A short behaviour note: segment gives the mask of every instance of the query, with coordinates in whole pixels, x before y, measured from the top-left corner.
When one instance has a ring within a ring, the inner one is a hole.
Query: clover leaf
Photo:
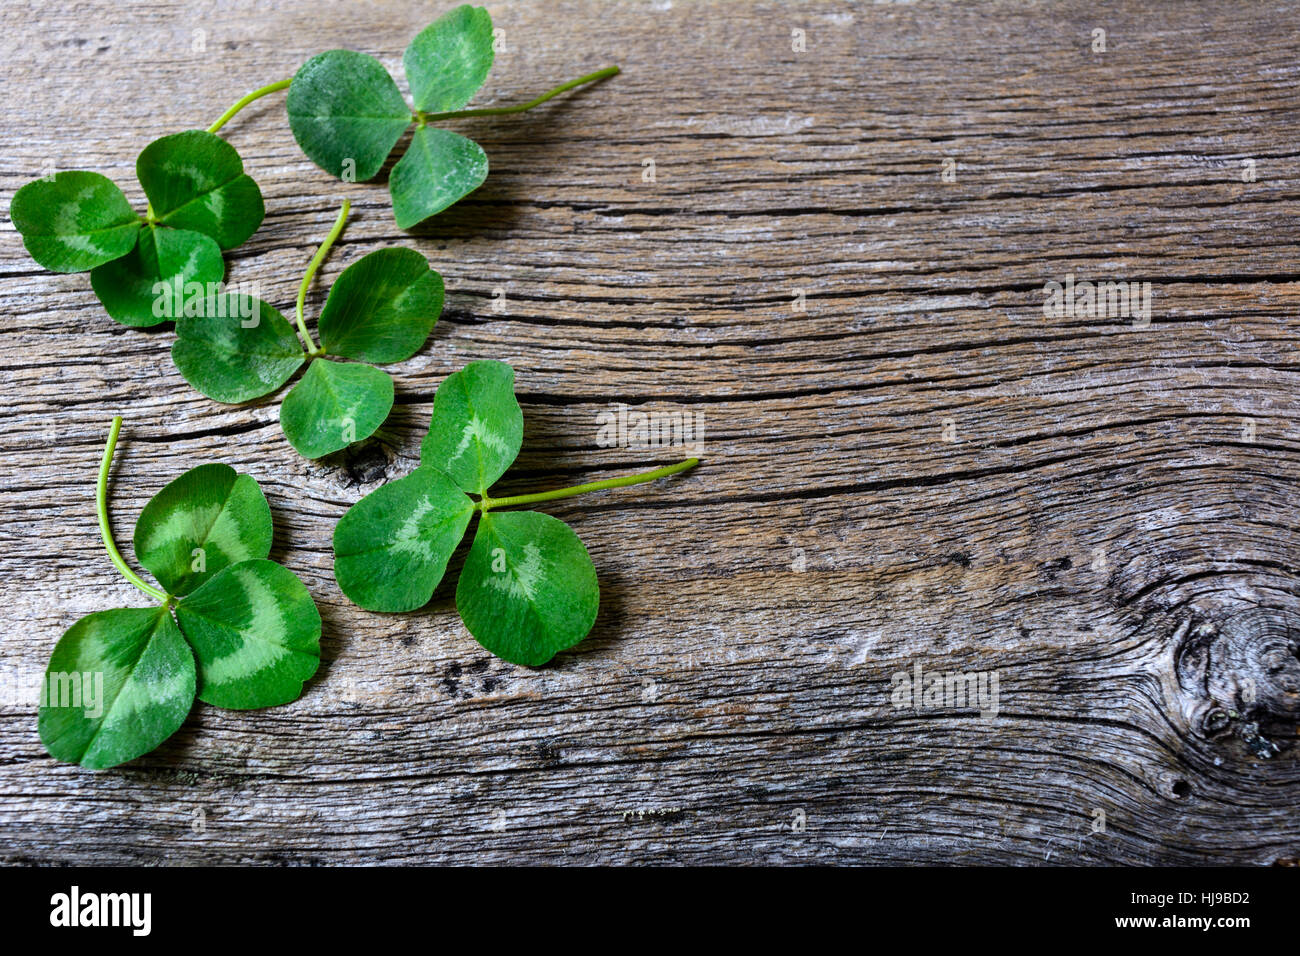
[[[15,193],[10,210],[10,216],[30,255],[43,267],[61,273],[82,272],[126,255],[136,244],[141,224],[122,191],[108,178],[93,172],[71,170],[26,184]]]
[[[136,526],[133,544],[138,561],[172,594],[189,594],[224,568],[244,560],[267,557],[271,544],[271,518],[269,507],[256,481],[248,475],[238,475],[230,466],[216,463],[197,466],[167,485],[145,507]],[[196,552],[202,553],[202,561],[196,561]]]
[[[503,475],[516,458],[522,446],[523,432],[522,411],[513,392],[514,370],[503,362],[482,361],[472,363],[446,379],[437,391],[430,428],[421,446],[421,463],[437,466],[451,477],[462,490],[482,495]]]
[[[219,463],[195,467],[164,487],[143,509],[134,534],[136,554],[166,590],[150,585],[126,564],[112,537],[108,521],[107,483],[121,422],[114,418],[100,469],[96,498],[100,529],[109,559],[132,584],[161,603],[159,607],[115,609],[93,613],[75,622],[58,641],[47,667],[38,719],[39,734],[48,752],[58,760],[102,770],[152,751],[180,727],[196,698],[215,706],[238,709],[269,707],[295,700],[319,666],[321,618],[307,590],[293,573],[268,559],[272,534],[270,510],[255,480]]]
[[[514,461],[522,445],[523,415],[514,393],[514,370],[504,362],[476,361],[445,379],[436,392],[430,430],[421,447],[421,464],[410,475],[387,484],[361,499],[341,518],[334,532],[335,577],[343,593],[357,605],[372,611],[399,612],[417,609],[430,600],[476,511],[480,519],[456,588],[456,604],[467,630],[488,651],[514,663],[537,667],[587,636],[598,614],[599,592],[595,568],[582,542],[568,525],[546,514],[501,509],[651,481],[695,467],[697,458],[643,473],[543,492],[493,498],[486,493]]]
[[[287,439],[299,453],[309,458],[318,458],[374,433],[387,417],[394,402],[394,385],[391,377],[383,371],[370,365],[353,363],[343,364],[318,357],[282,402],[280,417],[282,428]]]
[[[390,188],[395,220],[400,229],[408,229],[454,204],[476,189],[485,181],[488,171],[488,158],[482,148],[471,139],[446,130],[420,125],[413,135],[409,148],[394,166],[390,179]]]
[[[318,324],[322,346],[329,354],[380,364],[400,362],[412,357],[425,343],[441,311],[444,298],[443,279],[420,254],[410,248],[379,249],[350,265],[336,280],[322,309]]]
[[[491,19],[486,9],[462,5],[448,12],[423,29],[409,44],[403,56],[403,66],[417,111],[436,112],[457,110],[465,106],[484,83],[494,61],[494,37]]]
[[[257,230],[264,216],[263,198],[255,182],[243,171],[243,162],[233,147],[209,131],[192,130],[163,137],[149,144],[137,159],[137,176],[149,202],[145,215],[136,215],[122,190],[101,174],[84,171],[62,172],[24,185],[15,195],[9,213],[30,254],[42,266],[56,272],[91,272],[92,288],[111,317],[126,326],[148,327],[177,318],[185,297],[221,282],[226,272],[221,252],[239,245]]]
[[[617,74],[618,67],[607,68],[566,83],[529,102],[508,107],[462,110],[484,83],[495,59],[495,42],[491,19],[485,8],[462,5],[444,14],[416,35],[403,54],[404,69],[415,107],[409,108],[392,76],[375,57],[343,49],[325,51],[306,61],[289,82],[286,110],[293,135],[304,153],[322,169],[349,182],[366,181],[378,175],[391,152],[411,125],[416,126],[409,147],[393,168],[389,182],[396,223],[405,230],[453,205],[485,182],[489,160],[480,146],[466,137],[427,125],[432,122],[477,115],[502,115],[526,111],[574,87]],[[273,84],[246,97],[246,102],[283,86]]]
[[[122,324],[135,327],[150,326],[172,319],[183,310],[184,292],[187,286],[193,291],[196,283],[206,289],[208,284],[221,282],[226,271],[220,245],[209,236],[191,230],[161,227],[154,222],[141,228],[136,246],[123,257],[100,265],[91,270],[92,289],[111,317]],[[174,295],[179,283],[180,295]]]
[[[301,695],[303,683],[315,673],[319,663],[320,616],[304,585],[287,569],[269,560],[247,560],[225,568],[176,605],[176,618],[196,655],[200,680],[198,699],[228,709],[253,709],[291,702]]]
[[[204,131],[192,130],[156,139],[142,151],[137,161],[137,176],[150,203],[152,217],[162,225],[197,231],[214,239],[224,251],[239,246],[255,232],[264,217],[264,204],[259,188],[243,170],[242,160],[232,146],[214,134]]]
[[[208,306],[178,320],[172,350],[173,362],[186,380],[205,396],[224,403],[241,403],[266,395],[282,386],[307,360],[294,328],[283,315],[266,302],[238,293],[225,293],[209,301]]]
[[[38,717],[38,733],[47,751],[58,760],[96,769],[107,768],[133,759],[156,748],[180,727],[193,705],[197,679],[194,658],[170,612],[162,607],[105,610],[82,617],[64,633],[51,655],[43,686],[43,698]]]
[[[344,227],[351,204],[345,202],[336,222],[309,265],[299,289],[295,315],[298,333],[285,317],[262,300],[233,293],[207,299],[201,308],[189,310],[177,321],[177,337],[172,348],[173,361],[185,379],[206,396],[225,403],[239,403],[267,395],[284,385],[306,363],[307,371],[283,399],[280,415],[282,430],[292,446],[305,457],[319,458],[372,435],[388,417],[394,402],[394,383],[388,373],[369,364],[405,361],[424,346],[444,306],[444,280],[419,253],[408,249],[383,249],[372,252],[345,268],[331,289],[318,321],[321,345],[317,347],[304,320],[305,296],[313,276]]]
[[[411,114],[396,83],[378,60],[364,54],[341,49],[326,51],[306,61],[295,75],[285,103],[293,134],[306,155],[323,169],[337,177],[361,182],[376,176],[391,151],[411,123]]]
[[[456,604],[466,627],[475,638],[496,655],[513,662],[534,666],[547,662],[556,652],[569,648],[586,636],[595,620],[599,603],[599,591],[595,569],[586,549],[574,531],[565,523],[544,513],[526,512],[484,512],[456,588]]]
[[[337,524],[333,538],[336,577],[346,595],[366,610],[396,612],[413,610],[428,603],[475,511],[475,504],[445,473],[431,466],[420,466],[408,476],[381,486],[354,505]]]

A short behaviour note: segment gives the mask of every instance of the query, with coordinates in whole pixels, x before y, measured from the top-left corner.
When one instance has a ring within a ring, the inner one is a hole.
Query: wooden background
[[[310,54],[343,45],[376,55],[396,72],[406,41],[448,3],[5,3],[0,55],[6,118],[0,162],[0,365],[3,369],[0,703],[0,858],[7,862],[1136,863],[1279,863],[1300,858],[1300,568],[1297,262],[1300,258],[1300,74],[1295,3],[919,4],[640,2],[489,3],[507,44],[475,105],[513,103],[612,62],[623,75],[520,117],[458,121],[492,157],[487,185],[413,236],[395,229],[384,183],[343,185],[309,164],[289,136],[281,94],[252,105],[225,129],[267,198],[264,227],[229,258],[229,273],[288,311],[305,264],[346,196],[355,213],[308,300],[311,311],[346,264],[384,245],[414,245],[446,276],[449,304],[426,349],[395,372],[399,405],[378,439],[318,463],[298,458],[277,428],[278,400],[223,407],[190,390],[169,362],[170,330],[130,331],[105,316],[83,275],[53,276],[27,258],[6,214],[14,190],[52,168],[106,172],[141,205],[133,158],[155,136],[207,124],[245,91],[291,74]],[[321,606],[325,663],[298,703],[261,713],[197,709],[160,750],[109,773],[55,764],[41,749],[30,691],[61,631],[86,612],[143,603],[104,558],[94,520],[94,476],[110,416],[127,417],[112,487],[113,522],[124,549],[142,504],[184,468],[218,459],[257,477],[273,506],[276,558],[301,575]],[[628,473],[683,456],[596,447],[597,415],[613,403],[705,415],[707,462],[689,476],[547,506],[579,531],[599,569],[603,609],[589,639],[536,672],[491,657],[462,630],[447,581],[422,613],[384,617],[351,608],[332,581],[332,525],[362,494],[412,469],[441,378],[479,357],[514,363],[527,426],[523,455],[499,491],[511,493]],[[1000,715],[892,706],[890,676],[919,662],[929,671],[997,671]],[[1043,317],[1044,283],[1067,276],[1153,283],[1153,320]]]

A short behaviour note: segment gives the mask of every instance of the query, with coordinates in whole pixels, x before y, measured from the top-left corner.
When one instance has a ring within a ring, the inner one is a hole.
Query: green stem
[[[436,113],[426,113],[418,111],[414,114],[418,121],[422,123],[472,116],[505,115],[523,112],[542,104],[560,94],[575,87],[616,75],[621,71],[618,66],[611,66],[565,83],[531,101],[513,106],[493,108],[473,109]]]
[[[127,565],[114,541],[109,523],[107,505],[107,484],[111,463],[122,421],[121,416],[116,416],[112,421],[110,432],[101,463],[97,486],[97,509],[99,524],[103,541],[110,560],[130,583],[145,593],[165,603],[170,597],[164,592],[148,584]]]
[[[500,508],[566,498],[589,492],[634,485],[648,482],[685,471],[699,464],[699,458],[690,458],[677,464],[638,474],[588,483],[550,491],[492,499],[484,495],[478,505],[479,509],[484,512],[494,508]]]
[[[258,89],[244,96],[234,104],[214,123],[208,129],[208,133],[215,133],[243,108],[254,101],[271,93],[287,88],[291,83],[291,79],[284,79]]]
[[[343,229],[350,210],[350,201],[345,200],[332,228],[310,262],[300,285],[296,305],[296,324],[305,344],[308,356],[313,357],[323,354],[324,350],[317,347],[306,326],[304,319],[304,302],[309,285],[317,270]]]

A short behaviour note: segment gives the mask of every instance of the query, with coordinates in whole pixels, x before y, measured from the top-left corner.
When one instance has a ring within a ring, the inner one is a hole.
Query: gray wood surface
[[[169,362],[170,332],[125,330],[103,314],[84,275],[50,275],[28,259],[6,215],[0,229],[3,509],[0,519],[0,860],[13,863],[702,862],[761,863],[1272,863],[1299,858],[1300,416],[1297,411],[1300,83],[1296,4],[787,4],[569,1],[488,4],[507,42],[476,105],[512,103],[611,62],[624,74],[523,116],[455,123],[487,148],[493,171],[483,189],[412,236],[395,229],[385,185],[335,182],[301,156],[286,127],[282,94],[255,103],[225,129],[267,197],[264,227],[229,258],[229,279],[259,282],[263,298],[290,310],[302,269],[346,196],[355,213],[308,300],[310,312],[345,265],[388,244],[417,247],[447,279],[449,305],[426,349],[394,371],[399,404],[378,440],[318,463],[298,458],[278,431],[278,400],[223,407],[190,390]],[[112,486],[113,525],[126,552],[138,510],[167,481],[195,463],[224,460],[261,481],[277,521],[274,556],[305,579],[324,615],[324,665],[298,703],[238,714],[201,706],[157,752],[108,773],[59,765],[43,753],[25,680],[39,675],[59,634],[82,614],[141,601],[105,559],[94,522],[94,477],[109,420],[127,417]],[[331,577],[331,528],[361,495],[413,468],[438,382],[478,357],[514,363],[526,420],[525,449],[502,494],[607,477],[677,460],[674,452],[597,447],[597,416],[613,403],[705,415],[706,463],[689,476],[547,506],[587,542],[602,584],[602,610],[590,639],[539,671],[492,658],[461,627],[447,582],[423,612],[385,617],[350,607]],[[375,54],[396,72],[404,45],[445,3],[5,3],[0,65],[6,108],[0,200],[49,169],[98,169],[130,189],[136,152],[158,135],[207,124],[245,91],[290,74],[310,54],[341,45]],[[1044,316],[1045,283],[1067,277],[1152,283],[1152,318]],[[998,716],[956,706],[895,707],[893,674],[923,671],[997,674]]]

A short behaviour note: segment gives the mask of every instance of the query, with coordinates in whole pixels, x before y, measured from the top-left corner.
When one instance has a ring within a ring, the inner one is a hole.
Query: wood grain
[[[507,45],[476,105],[512,103],[614,61],[624,74],[520,117],[458,121],[492,157],[486,186],[412,236],[395,229],[385,185],[334,182],[298,153],[277,97],[255,103],[224,130],[263,189],[269,214],[260,232],[229,257],[229,274],[287,309],[306,261],[346,196],[355,214],[309,297],[309,311],[348,262],[388,244],[417,247],[447,279],[448,307],[426,349],[397,367],[398,406],[378,439],[318,463],[299,459],[278,432],[278,398],[234,408],[203,399],[171,367],[169,330],[141,333],[108,320],[83,277],[46,274],[27,257],[6,216],[0,236],[0,358],[4,392],[0,750],[0,859],[10,863],[1270,863],[1300,857],[1300,574],[1297,262],[1300,257],[1300,76],[1293,4],[888,4],[568,1],[488,4]],[[302,576],[322,607],[326,664],[298,703],[241,714],[198,705],[180,733],[153,754],[104,774],[56,764],[44,753],[21,678],[40,674],[56,639],[80,614],[138,602],[104,557],[94,525],[93,477],[110,416],[127,416],[112,488],[114,525],[124,545],[141,506],[169,479],[198,462],[224,460],[263,483],[277,524],[274,556]],[[624,474],[681,456],[597,446],[597,416],[613,404],[705,415],[707,462],[689,476],[547,506],[579,531],[599,570],[603,607],[590,639],[539,671],[491,658],[462,630],[447,581],[422,613],[384,617],[350,607],[333,583],[329,542],[334,522],[363,494],[413,468],[438,382],[473,358],[505,358],[517,367],[526,445],[501,494]],[[8,3],[0,60],[7,109],[0,200],[50,168],[94,168],[129,186],[136,152],[155,136],[211,122],[230,102],[335,45],[365,50],[397,70],[406,41],[445,4]],[[1152,319],[1044,316],[1044,283],[1067,277],[1153,283]],[[894,707],[891,676],[923,669],[998,674],[998,716],[956,707]]]

